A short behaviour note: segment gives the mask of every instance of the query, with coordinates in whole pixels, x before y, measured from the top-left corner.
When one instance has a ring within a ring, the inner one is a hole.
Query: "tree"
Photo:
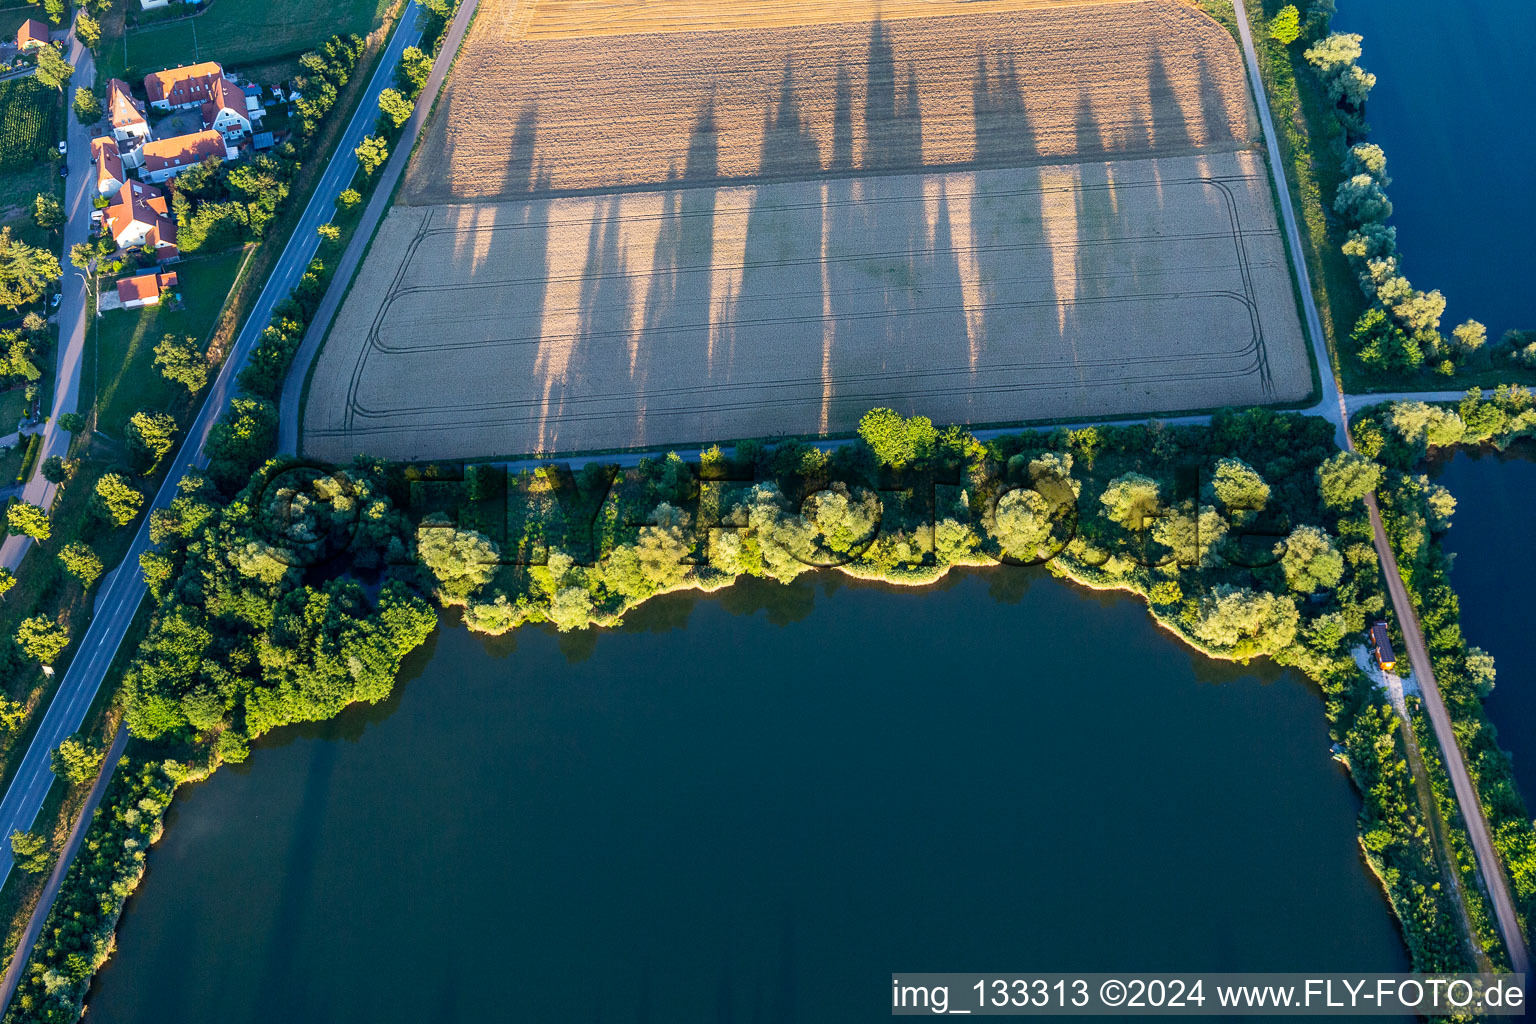
[[[1382,477],[1382,467],[1370,459],[1355,452],[1343,451],[1335,454],[1321,464],[1317,471],[1320,494],[1325,504],[1334,508],[1345,508],[1362,499],[1364,495],[1375,489]]]
[[[78,786],[91,781],[96,777],[104,756],[103,750],[85,741],[77,734],[66,738],[51,752],[52,772],[70,785]]]
[[[44,230],[51,230],[64,223],[64,211],[61,203],[54,195],[38,193],[35,198],[33,214],[34,220],[38,227]]]
[[[1105,515],[1113,522],[1129,530],[1141,530],[1146,524],[1146,520],[1154,516],[1160,509],[1160,490],[1156,481],[1144,475],[1132,472],[1114,478],[1100,495],[1100,501],[1105,509]]]
[[[370,135],[364,138],[355,151],[361,168],[366,176],[370,176],[389,159],[388,142],[382,137]]]
[[[1270,22],[1270,36],[1283,45],[1288,45],[1296,41],[1301,33],[1301,19],[1299,10],[1293,5],[1287,5],[1277,12]]]
[[[99,43],[101,36],[101,28],[99,23],[87,10],[80,10],[77,15],[75,22],[75,34],[82,44],[94,51]]]
[[[125,430],[125,438],[129,451],[134,454],[142,472],[147,475],[155,470],[174,445],[177,423],[168,413],[140,410],[131,417]]]
[[[1452,330],[1452,334],[1458,349],[1464,355],[1470,355],[1483,347],[1487,340],[1486,326],[1475,320],[1470,319]]]
[[[387,88],[380,93],[379,100],[381,112],[394,128],[400,128],[410,117],[414,108],[413,101],[394,88]]]
[[[1212,487],[1217,500],[1230,511],[1261,511],[1266,507],[1270,494],[1270,487],[1258,473],[1240,459],[1224,458],[1217,462]]]
[[[133,485],[129,478],[121,473],[105,473],[97,480],[91,501],[91,511],[106,523],[115,526],[122,526],[132,521],[138,514],[144,503],[144,497]]]
[[[197,340],[190,336],[179,336],[167,333],[154,348],[154,361],[163,376],[170,381],[181,384],[193,395],[206,384],[209,371],[209,365]]]
[[[62,92],[71,79],[74,69],[57,45],[50,43],[37,50],[36,77],[43,85],[56,88]]]
[[[906,419],[893,410],[886,408],[871,409],[861,418],[858,429],[859,435],[869,447],[880,464],[899,469],[910,463],[924,460],[932,455],[937,439],[937,433],[928,417],[916,416]]]
[[[356,189],[348,188],[342,191],[338,196],[336,202],[337,208],[344,211],[355,207],[361,200],[361,195]]]
[[[1333,33],[1315,43],[1304,52],[1304,59],[1315,67],[1324,79],[1331,79],[1358,60],[1362,53],[1361,44],[1363,38],[1360,34]]]
[[[1392,216],[1393,206],[1376,178],[1367,173],[1359,173],[1341,182],[1335,196],[1334,209],[1356,224],[1384,222]]]
[[[222,485],[239,487],[274,450],[277,436],[277,412],[274,404],[263,399],[242,396],[232,400],[228,411],[211,428],[204,448],[210,460],[209,474]]]
[[[15,641],[28,656],[44,665],[50,665],[68,645],[70,641],[68,633],[57,622],[42,615],[37,615],[23,620],[18,627]]]
[[[97,251],[89,242],[80,242],[73,245],[70,250],[69,259],[72,265],[83,271],[88,271]]]
[[[12,535],[25,535],[38,540],[47,540],[51,535],[51,526],[47,512],[39,506],[17,499],[12,502],[7,510],[8,533]]]
[[[1289,587],[1298,593],[1307,594],[1337,586],[1343,574],[1344,562],[1331,537],[1324,531],[1314,526],[1300,526],[1287,537],[1281,564]]]
[[[16,579],[12,571],[4,567],[0,567],[0,596],[2,596],[10,590],[16,584]]]
[[[446,525],[423,522],[417,530],[417,551],[422,563],[435,575],[445,599],[456,602],[462,601],[493,577],[501,558],[495,544],[483,535],[471,530],[460,530]]]
[[[53,455],[44,460],[41,467],[41,473],[46,480],[57,485],[65,482],[70,474],[70,466],[61,456]]]
[[[402,93],[410,97],[416,97],[425,86],[430,76],[432,65],[432,58],[416,46],[410,46],[404,50],[398,63],[395,75],[396,83]]]
[[[11,846],[13,854],[13,861],[20,870],[29,874],[41,874],[52,869],[53,855],[46,837],[38,833],[17,831],[11,835]]]
[[[12,238],[10,227],[0,229],[0,304],[12,309],[37,301],[51,284],[59,280],[63,273],[57,257],[46,250]]]
[[[1416,369],[1423,365],[1424,353],[1418,342],[1403,332],[1380,307],[1372,307],[1363,313],[1351,333],[1351,340],[1362,363],[1376,370]]]
[[[67,432],[77,435],[84,431],[87,422],[83,414],[75,412],[60,414],[58,421],[61,428]]]
[[[1358,143],[1347,150],[1343,165],[1343,171],[1346,176],[1351,177],[1362,174],[1368,175],[1384,187],[1392,183],[1386,173],[1386,156],[1381,147],[1373,143]]]
[[[1200,603],[1199,616],[1192,629],[1195,636],[1219,652],[1240,659],[1261,655],[1272,655],[1290,646],[1294,640],[1299,622],[1299,614],[1293,599],[1229,585],[1213,587],[1210,597]]]
[[[84,587],[89,589],[105,570],[102,561],[89,546],[82,542],[76,541],[64,546],[58,554],[58,558],[65,571],[79,580]]]
[[[56,25],[60,24],[67,9],[67,0],[42,0],[44,8],[50,22]]]
[[[328,222],[320,224],[317,228],[317,232],[322,241],[334,244],[340,241],[341,229],[333,223]]]
[[[100,120],[103,115],[103,106],[91,90],[81,87],[77,87],[74,94],[73,107],[79,122],[88,125]]]

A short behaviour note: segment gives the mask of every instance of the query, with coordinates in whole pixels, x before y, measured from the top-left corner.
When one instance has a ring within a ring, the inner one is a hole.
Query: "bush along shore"
[[[604,466],[510,474],[496,466],[406,467],[365,460],[338,469],[274,459],[237,485],[232,467],[190,479],[170,507],[153,514],[157,548],[142,559],[156,605],[148,636],[125,671],[121,695],[134,739],[129,782],[119,779],[91,829],[90,864],[73,866],[7,1020],[72,1020],[104,955],[121,902],[137,879],[164,800],[143,804],[131,785],[171,786],[248,757],[251,741],[286,724],[327,719],[355,701],[379,702],[390,693],[403,658],[431,633],[440,608],[455,609],[472,629],[492,635],[533,623],[568,631],[610,625],[653,595],[685,589],[716,590],[745,575],[785,581],[818,569],[905,585],[929,584],[957,566],[1033,563],[1088,586],[1140,594],[1161,626],[1212,657],[1235,660],[1268,657],[1307,674],[1322,689],[1332,730],[1362,796],[1360,846],[1396,911],[1416,970],[1467,970],[1473,962],[1407,767],[1398,718],[1350,653],[1386,606],[1362,496],[1381,476],[1374,462],[1336,450],[1327,421],[1259,410],[1219,414],[1209,426],[1134,426],[1023,433],[982,444],[967,432],[878,409],[864,418],[859,439],[828,452],[802,443],[745,443],[690,464],[674,456],[652,458],[626,473]],[[146,831],[119,842],[130,813]]]
[[[1536,827],[1515,783],[1508,754],[1498,745],[1496,729],[1487,717],[1482,702],[1495,682],[1493,658],[1466,643],[1461,631],[1457,598],[1449,583],[1450,559],[1440,542],[1455,509],[1454,496],[1423,474],[1423,460],[1430,451],[1485,444],[1503,450],[1518,439],[1536,436],[1536,398],[1523,387],[1505,386],[1485,398],[1474,388],[1460,403],[1431,404],[1406,400],[1374,407],[1357,414],[1352,429],[1358,448],[1383,464],[1385,475],[1378,493],[1385,526],[1423,624],[1436,675],[1487,819],[1496,849],[1509,876],[1522,924],[1529,935],[1536,917]]]
[[[1391,183],[1383,147],[1369,141],[1369,127],[1365,119],[1367,99],[1377,77],[1360,66],[1363,38],[1360,34],[1331,32],[1334,0],[1312,0],[1301,19],[1293,5],[1268,18],[1267,45],[1300,52],[1337,126],[1313,125],[1320,146],[1314,158],[1338,163],[1338,182],[1331,198],[1336,230],[1344,236],[1341,245],[1367,306],[1349,330],[1347,350],[1365,372],[1377,378],[1403,380],[1422,376],[1427,371],[1449,379],[1459,373],[1536,368],[1536,332],[1510,331],[1491,346],[1484,325],[1472,319],[1452,328],[1448,338],[1440,328],[1447,301],[1439,290],[1416,289],[1402,270],[1395,229],[1387,224],[1394,209],[1386,191]]]

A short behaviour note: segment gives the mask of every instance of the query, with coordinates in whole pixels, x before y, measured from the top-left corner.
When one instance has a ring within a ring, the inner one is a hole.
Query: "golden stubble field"
[[[305,452],[335,460],[360,452],[400,459],[437,459],[667,445],[768,435],[849,431],[871,406],[886,405],[946,422],[983,423],[1077,415],[1098,416],[1302,399],[1310,388],[1308,366],[1261,161],[1248,152],[1164,159],[410,208],[392,210],[322,354],[306,407]]]
[[[872,405],[968,424],[1141,414],[1303,400],[1311,389],[1308,358],[1236,46],[1215,22],[1175,0],[1069,3],[1062,0],[880,0],[823,3],[553,0],[485,2],[408,174],[319,356],[303,413],[304,453],[338,461],[359,453],[416,460],[512,456],[849,431]]]
[[[694,31],[632,35],[518,35],[506,21],[529,8],[504,4],[505,18],[484,11],[408,174],[401,201],[414,205],[681,182],[793,179],[821,173],[1018,165],[1131,154],[1168,154],[1248,143],[1253,130],[1241,63],[1232,40],[1216,22],[1174,0],[1081,4],[907,2],[902,9],[948,12],[948,16],[896,19],[873,21],[708,32],[710,9],[728,12],[763,4],[564,4],[562,25],[571,21],[569,8],[692,9]],[[531,7],[532,27],[539,27],[548,0]],[[850,13],[837,3],[819,7],[839,17]],[[800,3],[787,9],[803,13],[817,5]]]

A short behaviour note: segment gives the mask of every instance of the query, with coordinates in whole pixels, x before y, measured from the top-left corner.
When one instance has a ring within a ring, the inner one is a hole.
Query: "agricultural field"
[[[1229,35],[1210,18],[1174,2],[1067,5],[1024,2],[1013,12],[762,30],[612,37],[501,39],[490,11],[482,13],[406,181],[403,202],[418,205],[651,184],[798,178],[811,174],[1046,163],[1111,155],[1166,154],[1248,142],[1254,132],[1240,60]],[[547,7],[532,6],[534,28]],[[907,4],[942,11],[945,3]]]
[[[1161,413],[1229,405],[1301,402],[1311,393],[1311,370],[1237,48],[1221,25],[1178,0],[999,0],[986,6],[930,0],[840,3],[713,3],[485,2],[410,170],[315,364],[303,417],[304,453],[337,460],[359,453],[419,461],[657,446],[756,436],[848,432],[872,405],[968,424]]]
[[[364,37],[378,25],[392,0],[215,0],[204,13],[193,18],[127,29],[125,51],[107,55],[114,64],[127,63],[124,72],[137,79],[148,72],[199,60],[219,60],[226,68],[253,75],[255,68],[293,59],[337,33],[355,33]],[[118,74],[118,67],[107,69]]]
[[[60,137],[59,128],[61,101],[59,91],[43,86],[32,76],[0,82],[0,172],[27,168],[51,154]]]

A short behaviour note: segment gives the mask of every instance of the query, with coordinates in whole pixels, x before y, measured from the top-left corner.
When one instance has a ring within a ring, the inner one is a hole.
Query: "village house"
[[[177,228],[163,190],[138,182],[126,182],[106,210],[105,222],[107,229],[118,246],[124,249],[140,246],[149,251],[161,262],[177,258],[180,251],[176,248]]]
[[[219,63],[210,61],[149,74],[144,81],[145,91],[150,105],[163,110],[174,110],[200,107],[212,97],[212,87],[215,80],[223,80],[223,69]]]
[[[237,141],[252,131],[249,100],[246,93],[227,78],[219,77],[212,82],[210,88],[210,99],[200,107],[204,129],[218,131],[229,141]]]
[[[148,142],[141,148],[142,160],[141,177],[146,181],[159,184],[168,180],[211,157],[236,160],[239,150],[229,145],[218,131],[204,130],[196,133]]]
[[[1395,672],[1396,662],[1396,657],[1390,640],[1387,623],[1378,621],[1372,627],[1370,631],[1370,638],[1372,642],[1373,652],[1379,665],[1383,672],[1390,673]]]
[[[150,129],[144,115],[144,105],[133,97],[128,83],[118,79],[110,79],[107,86],[107,109],[114,137],[119,142],[142,141],[149,137]]]
[[[116,284],[118,296],[124,308],[129,309],[158,304],[164,293],[178,286],[178,278],[176,272],[166,272],[154,272],[120,280]]]
[[[18,52],[24,53],[47,44],[50,40],[50,31],[47,24],[37,19],[26,19],[17,30],[16,43]]]
[[[91,155],[97,169],[97,190],[100,195],[109,196],[119,192],[128,179],[124,170],[123,163],[117,141],[109,136],[102,136],[91,140]]]

